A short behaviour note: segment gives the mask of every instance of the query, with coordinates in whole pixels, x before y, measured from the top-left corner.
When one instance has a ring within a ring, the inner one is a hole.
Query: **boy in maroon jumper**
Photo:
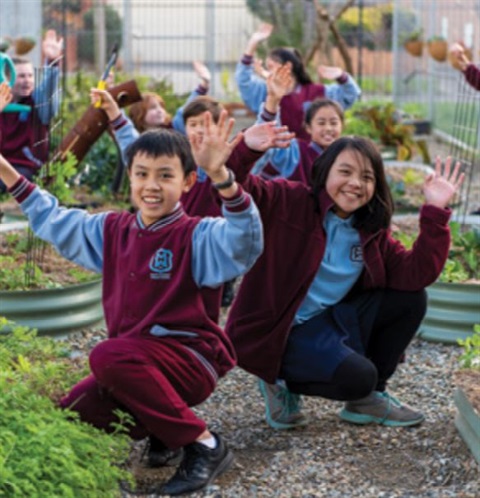
[[[218,379],[235,365],[235,355],[230,341],[205,310],[201,287],[217,287],[224,281],[246,272],[254,263],[263,248],[263,232],[258,211],[250,198],[235,181],[232,172],[223,165],[240,138],[227,142],[234,120],[227,123],[225,111],[215,126],[208,114],[203,141],[193,139],[194,161],[186,137],[176,132],[154,131],[144,133],[128,150],[128,170],[133,202],[138,208],[137,214],[108,212],[91,215],[81,210],[60,208],[55,197],[37,188],[22,176],[0,155],[0,176],[29,219],[32,230],[40,237],[52,243],[63,256],[89,269],[103,273],[103,303],[109,338],[94,347],[89,358],[92,374],[77,384],[61,402],[61,406],[78,412],[82,420],[109,432],[118,420],[113,410],[120,409],[131,414],[135,423],[129,428],[132,438],[139,439],[152,434],[170,450],[184,449],[182,462],[172,479],[153,491],[161,494],[178,495],[202,489],[230,466],[233,456],[220,436],[208,430],[205,422],[197,417],[190,407],[200,404],[210,396]],[[201,164],[223,201],[223,218],[187,217],[179,201],[182,192],[188,191],[196,182],[196,164]]]
[[[35,87],[34,71],[32,63],[27,58],[19,57],[13,59],[16,71],[16,78],[12,90],[12,101],[30,106],[31,112],[5,113],[0,108],[0,151],[13,165],[21,174],[31,179],[47,159],[48,153],[48,124],[58,109],[58,97],[55,93],[57,89],[59,76],[59,58],[62,52],[63,38],[58,38],[54,30],[48,30],[42,43],[42,50],[45,58],[44,79]],[[5,187],[0,180],[0,192],[5,192]]]

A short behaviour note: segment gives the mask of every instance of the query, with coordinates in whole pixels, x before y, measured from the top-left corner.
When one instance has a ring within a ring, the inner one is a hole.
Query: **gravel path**
[[[309,426],[289,431],[273,431],[264,421],[264,406],[254,377],[237,368],[221,380],[215,394],[195,410],[210,423],[210,428],[219,432],[226,438],[236,457],[233,467],[204,492],[189,495],[193,497],[230,498],[309,498],[313,497],[330,498],[476,498],[480,497],[480,469],[454,427],[455,409],[453,403],[453,372],[456,368],[459,351],[458,347],[431,343],[415,339],[407,353],[407,361],[400,366],[390,383],[390,391],[403,401],[422,409],[426,415],[426,422],[417,428],[389,428],[374,426],[354,426],[340,420],[337,415],[342,403],[315,398],[304,398],[304,409],[310,420]],[[140,494],[123,493],[123,498],[156,496],[143,494],[154,483],[164,482],[173,473],[173,469],[150,470],[144,468],[140,460],[144,442],[139,442],[132,449],[131,468],[137,479]],[[78,333],[69,339],[83,353],[104,336],[101,331]]]

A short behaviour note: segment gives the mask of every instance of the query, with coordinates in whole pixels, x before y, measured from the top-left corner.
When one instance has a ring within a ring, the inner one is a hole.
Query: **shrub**
[[[57,408],[56,403],[60,395],[86,374],[85,370],[69,358],[69,353],[64,344],[49,338],[37,337],[35,332],[24,327],[12,326],[12,333],[1,333],[4,326],[12,324],[0,316],[0,414],[0,495],[12,498],[70,498],[113,498],[119,496],[119,483],[122,479],[132,483],[132,477],[118,464],[127,458],[129,450],[129,439],[124,433],[124,424],[118,424],[113,434],[108,434],[80,421],[75,413]]]

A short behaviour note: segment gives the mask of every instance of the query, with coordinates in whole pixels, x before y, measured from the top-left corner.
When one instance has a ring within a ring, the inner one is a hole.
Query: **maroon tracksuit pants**
[[[164,338],[127,337],[109,339],[98,344],[92,351],[89,358],[92,374],[81,381],[60,402],[61,407],[79,412],[82,420],[107,431],[112,432],[111,422],[119,422],[113,411],[119,409],[128,412],[134,417],[135,425],[128,430],[132,438],[141,439],[151,434],[160,440],[168,447],[173,449],[181,447],[194,441],[206,428],[205,422],[197,417],[190,407],[199,404],[209,397],[215,386],[215,380],[195,355],[178,341],[172,338]]]

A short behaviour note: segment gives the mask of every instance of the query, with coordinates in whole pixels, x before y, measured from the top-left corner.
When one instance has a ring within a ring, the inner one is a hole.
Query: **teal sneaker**
[[[259,379],[259,389],[265,401],[266,420],[269,426],[278,430],[292,429],[306,425],[308,422],[307,418],[301,412],[301,399],[300,395],[291,393],[286,387],[279,384],[269,384],[264,381]]]
[[[386,392],[381,392],[375,391],[363,399],[347,402],[344,408],[339,415],[342,419],[348,422],[362,425],[371,423],[375,423],[392,427],[399,427],[414,426],[423,422],[425,418],[423,414],[414,410],[407,405],[400,403],[397,399]]]

